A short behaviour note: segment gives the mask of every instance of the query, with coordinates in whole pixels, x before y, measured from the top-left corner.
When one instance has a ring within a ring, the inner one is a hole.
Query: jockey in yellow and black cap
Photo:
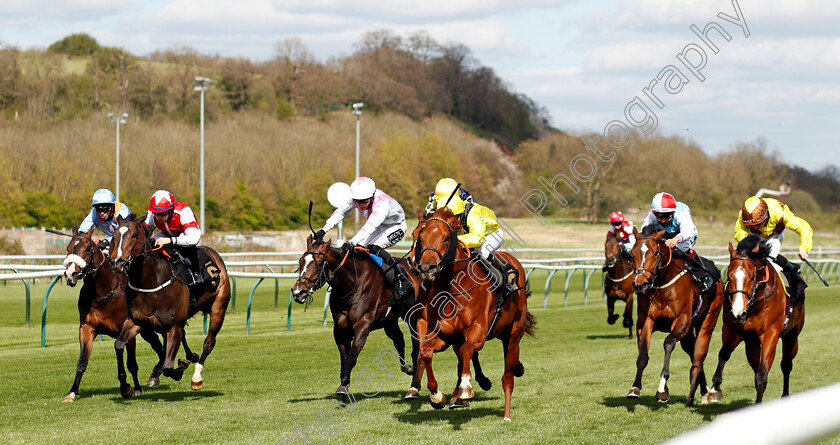
[[[756,234],[763,238],[763,242],[769,249],[769,256],[775,263],[779,265],[788,277],[791,285],[791,291],[795,306],[804,301],[804,290],[807,286],[799,272],[799,266],[791,262],[781,254],[781,243],[784,238],[784,229],[788,228],[798,234],[800,238],[798,250],[799,257],[803,260],[808,259],[808,253],[813,245],[813,230],[807,221],[794,215],[788,206],[774,198],[762,198],[753,195],[745,201],[735,225],[735,241],[741,241],[750,234]]]
[[[433,193],[429,195],[429,199],[424,211],[425,217],[431,215],[438,207],[438,202],[442,199],[444,203],[459,185],[456,180],[452,178],[441,178],[438,182]],[[477,204],[473,196],[468,192],[462,188],[458,188],[458,196],[468,205]]]

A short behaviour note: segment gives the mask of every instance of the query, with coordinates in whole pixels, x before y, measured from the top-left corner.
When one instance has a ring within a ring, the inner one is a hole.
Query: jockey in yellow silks
[[[798,234],[800,239],[798,256],[803,260],[808,259],[808,253],[813,245],[813,230],[807,221],[794,215],[788,206],[772,198],[761,198],[753,196],[745,201],[735,225],[735,241],[741,241],[750,234],[755,234],[764,238],[763,243],[769,247],[769,257],[778,264],[789,278],[794,306],[804,301],[804,290],[807,286],[799,272],[799,266],[791,262],[781,254],[781,243],[784,238],[784,229],[788,228]]]
[[[514,290],[515,286],[503,277],[510,273],[512,266],[503,261],[492,253],[500,247],[503,241],[503,233],[493,211],[485,206],[465,201],[456,193],[455,195],[443,196],[437,200],[436,205],[438,209],[446,207],[454,214],[460,216],[462,226],[457,237],[460,243],[470,249],[477,249],[479,254],[476,261],[488,275],[503,298]],[[497,283],[503,283],[500,287]]]

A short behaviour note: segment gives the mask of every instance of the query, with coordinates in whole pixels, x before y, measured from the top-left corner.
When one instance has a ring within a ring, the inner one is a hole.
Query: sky
[[[240,56],[261,62],[272,58],[277,41],[298,36],[319,61],[353,54],[354,44],[367,30],[388,29],[402,36],[425,29],[439,43],[460,43],[468,46],[481,65],[490,66],[513,91],[524,94],[549,111],[553,126],[562,130],[603,132],[608,123],[619,120],[649,132],[687,137],[712,155],[731,148],[736,142],[752,142],[761,137],[785,161],[813,171],[827,165],[840,165],[840,34],[840,3],[836,0],[777,1],[741,0],[379,0],[336,1],[332,0],[147,0],[134,2],[107,0],[3,0],[0,4],[0,43],[24,49],[44,48],[70,34],[85,31],[105,46],[121,47],[136,56],[178,46],[189,46],[206,55]],[[703,39],[690,29],[692,25],[709,35]],[[694,73],[686,65],[702,66]],[[675,167],[690,168],[673,159]]]

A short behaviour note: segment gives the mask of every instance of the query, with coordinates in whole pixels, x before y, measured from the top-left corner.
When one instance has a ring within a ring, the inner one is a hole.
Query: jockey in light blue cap
[[[94,194],[92,200],[92,208],[79,227],[79,233],[89,233],[95,227],[107,235],[107,242],[111,241],[114,231],[117,227],[116,216],[128,217],[130,211],[126,205],[117,201],[113,193],[107,189],[99,189]],[[104,250],[108,244],[99,246]]]

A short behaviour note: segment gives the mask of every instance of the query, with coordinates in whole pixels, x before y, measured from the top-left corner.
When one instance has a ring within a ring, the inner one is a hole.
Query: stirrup
[[[191,285],[195,286],[198,285],[203,284],[204,282],[203,272],[194,272],[190,271],[190,276],[191,274],[192,281]]]

